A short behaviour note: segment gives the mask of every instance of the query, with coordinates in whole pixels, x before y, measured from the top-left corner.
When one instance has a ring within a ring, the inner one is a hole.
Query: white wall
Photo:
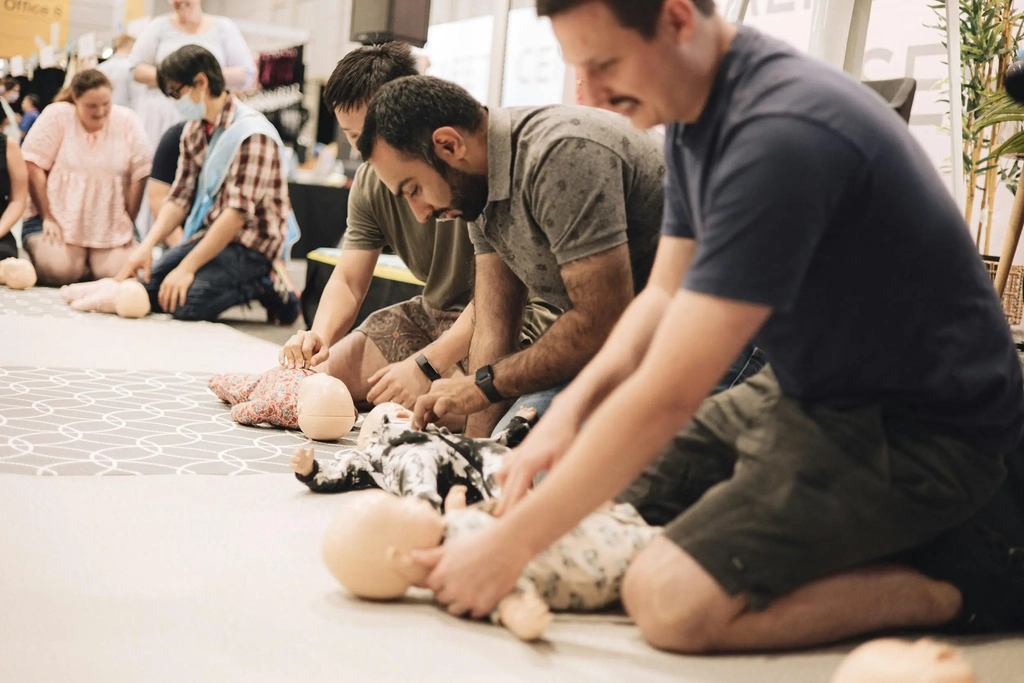
[[[937,21],[936,13],[922,0],[874,0],[866,41],[862,77],[867,80],[907,77],[914,77],[918,83],[911,121],[911,131],[946,179],[950,189],[949,170],[950,140],[948,103],[944,102],[948,85],[944,36],[933,27]],[[806,51],[809,44],[812,6],[812,0],[750,0],[745,23]],[[989,250],[992,255],[999,255],[1008,223],[1013,197],[1005,187],[999,187]],[[1024,246],[1018,250],[1017,262],[1024,263]],[[973,236],[979,211],[975,210],[971,228]],[[1024,5],[1024,0],[1017,0],[1018,7]]]
[[[313,114],[304,131],[304,135],[314,137],[317,121],[319,86],[328,78],[338,60],[346,53],[356,46],[348,41],[351,7],[351,0],[204,0],[204,11],[234,18],[308,31],[310,38],[304,49],[306,72],[306,97],[303,105]]]
[[[70,4],[68,34],[69,40],[74,40],[86,33],[95,32],[99,41],[109,41],[118,32],[119,22],[124,16],[124,4],[115,0],[73,0]]]
[[[339,59],[354,46],[348,40],[351,9],[351,0],[222,0],[218,3],[204,0],[204,9],[231,17],[276,25],[303,29],[309,31],[311,38],[305,49],[307,73],[307,81],[326,80]]]

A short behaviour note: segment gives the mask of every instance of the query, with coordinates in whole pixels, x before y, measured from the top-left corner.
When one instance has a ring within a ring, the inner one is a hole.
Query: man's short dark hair
[[[24,96],[22,101],[22,105],[23,109],[25,105],[27,103],[37,110],[40,108],[40,99],[38,95],[32,94],[28,94]]]
[[[204,48],[197,45],[185,45],[167,56],[158,67],[158,85],[161,91],[168,96],[175,96],[168,87],[168,82],[174,82],[180,85],[193,85],[197,76],[201,73],[206,75],[209,83],[209,94],[215,97],[219,96],[226,90],[225,81],[221,67],[214,55]]]
[[[340,108],[345,112],[352,111],[368,103],[384,85],[399,78],[418,75],[417,65],[409,45],[401,42],[389,42],[383,44],[358,48],[345,55],[337,64],[324,89],[323,98],[325,104],[332,113]]]
[[[653,38],[656,32],[657,22],[665,0],[538,0],[536,9],[538,16],[552,17],[591,2],[601,2],[609,8],[623,27],[637,31],[646,38]],[[704,16],[712,16],[716,10],[714,0],[690,0],[696,8]]]
[[[472,132],[478,131],[482,125],[484,108],[468,91],[453,83],[431,76],[411,76],[398,79],[382,87],[371,101],[357,146],[364,159],[370,159],[378,137],[401,153],[419,158],[441,170],[440,161],[435,155],[432,137],[435,130],[444,127],[460,128]]]

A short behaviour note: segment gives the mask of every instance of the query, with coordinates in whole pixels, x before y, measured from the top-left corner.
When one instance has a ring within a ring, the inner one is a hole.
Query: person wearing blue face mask
[[[291,215],[282,142],[275,129],[263,116],[234,97],[226,88],[222,70],[213,54],[198,45],[187,45],[168,55],[158,69],[159,87],[175,104],[186,124],[181,137],[179,166],[174,182],[151,230],[118,274],[118,281],[137,276],[148,289],[153,310],[166,312],[181,320],[214,320],[226,309],[257,299],[267,310],[269,320],[289,324],[299,316],[298,296],[290,289],[281,259],[287,247],[297,239],[297,228]],[[180,225],[184,225],[184,240],[152,264],[152,250]]]

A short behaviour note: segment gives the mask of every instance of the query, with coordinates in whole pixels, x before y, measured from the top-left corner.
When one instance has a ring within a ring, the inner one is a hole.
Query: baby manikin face
[[[395,403],[384,403],[374,407],[367,415],[360,430],[357,442],[357,449],[365,451],[373,443],[381,443],[396,437],[410,429],[413,416],[412,412]]]
[[[379,490],[370,489],[347,493],[338,515],[328,529],[323,542],[323,557],[330,571],[347,590],[356,596],[371,599],[393,599],[402,596],[410,585],[422,579],[412,578],[397,567],[389,555],[393,549],[405,555],[415,549],[433,548],[440,544],[444,529],[444,521],[428,501],[415,497],[401,497]]]

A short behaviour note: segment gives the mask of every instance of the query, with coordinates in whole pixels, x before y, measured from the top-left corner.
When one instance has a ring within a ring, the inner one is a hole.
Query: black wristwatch
[[[436,381],[442,378],[440,374],[429,361],[424,354],[419,354],[416,359],[416,362],[420,368],[430,381]]]
[[[506,399],[496,390],[493,382],[494,376],[493,368],[490,364],[477,369],[475,376],[475,383],[482,391],[491,403],[497,403]]]

